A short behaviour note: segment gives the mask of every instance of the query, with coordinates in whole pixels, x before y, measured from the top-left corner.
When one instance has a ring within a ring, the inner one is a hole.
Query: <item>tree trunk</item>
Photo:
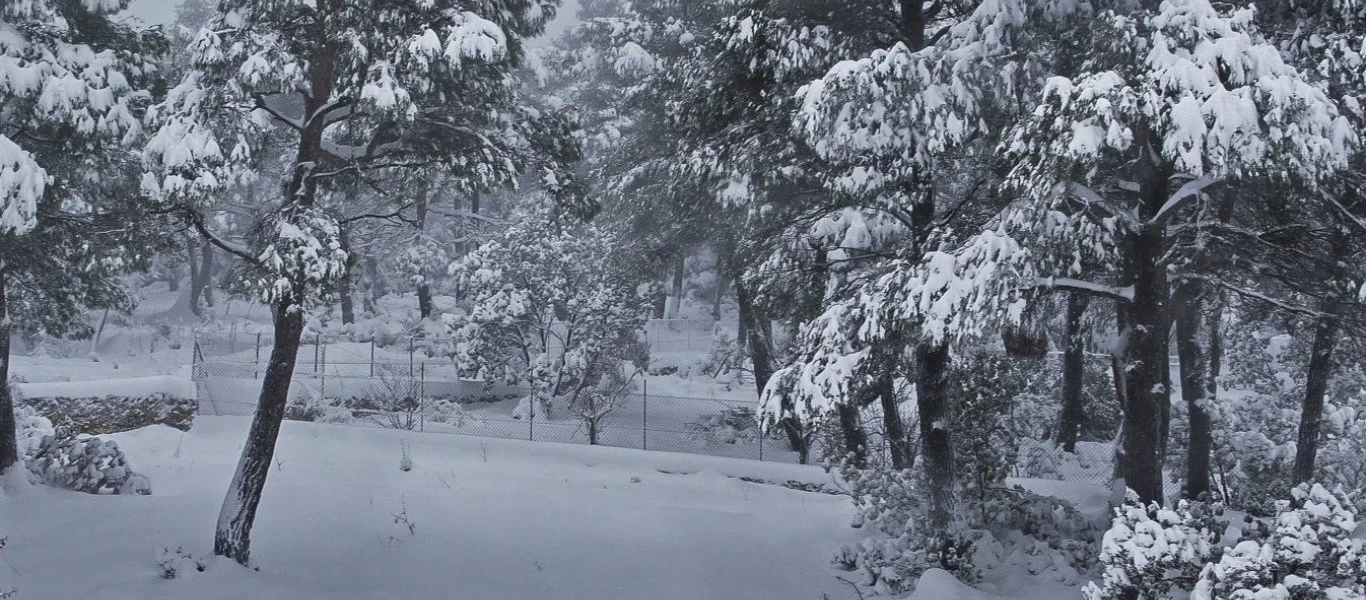
[[[15,409],[9,384],[10,366],[10,358],[11,322],[7,304],[7,272],[3,260],[0,260],[0,474],[19,462],[16,431]]]
[[[846,452],[845,456],[854,467],[861,468],[866,467],[867,441],[867,436],[861,427],[859,409],[853,405],[845,404],[838,404],[837,409],[838,417]]]
[[[203,289],[203,284],[201,274],[202,268],[201,264],[196,255],[194,244],[187,244],[187,251],[190,274],[190,305],[192,312],[195,316],[201,316],[202,312],[201,303],[201,297]]]
[[[213,291],[214,251],[211,241],[205,240],[202,245],[201,250],[200,284],[202,289],[200,296],[203,300],[206,306],[212,307],[215,304]]]
[[[1207,317],[1203,286],[1197,283],[1188,283],[1182,287],[1180,294],[1183,300],[1175,321],[1176,336],[1182,396],[1188,411],[1189,429],[1184,494],[1186,498],[1196,498],[1210,491],[1210,467],[1212,443],[1212,423],[1207,407],[1213,400],[1213,391],[1206,386],[1211,382],[1211,368],[1212,352],[1201,345],[1202,329],[1209,327],[1211,340],[1216,338],[1217,321],[1204,322]]]
[[[950,358],[947,344],[920,343],[916,349],[916,379],[922,451],[928,488],[929,507],[929,525],[935,532],[947,531],[952,523],[955,500],[955,474],[953,468],[953,453],[947,387],[947,372]]]
[[[727,279],[721,273],[719,269],[716,278],[716,287],[713,301],[712,312],[712,317],[715,322],[721,320],[723,298],[726,293]]]
[[[653,319],[664,319],[666,315],[668,297],[666,292],[660,287],[659,290],[654,296],[652,310],[653,308]]]
[[[419,274],[420,280],[416,290],[419,307],[420,319],[429,319],[433,311],[432,295],[424,265],[424,272]],[[428,211],[429,191],[425,182],[418,185],[417,197],[415,206],[417,234],[419,238],[425,235],[425,229]]]
[[[761,396],[763,391],[776,369],[771,342],[771,325],[765,316],[757,312],[747,288],[737,276],[735,283],[741,321],[744,322],[757,391]],[[809,449],[803,436],[800,423],[793,417],[787,416],[780,420],[779,424],[788,438],[790,449],[799,453],[800,463],[807,464]],[[785,397],[781,403],[784,414],[790,413],[793,407],[790,399]]]
[[[250,428],[249,434],[218,519],[214,550],[215,554],[228,557],[245,566],[249,560],[251,530],[267,476],[272,463],[277,438],[284,415],[304,325],[304,314],[294,303],[286,301],[276,305],[274,312],[274,342],[269,362],[265,370],[258,406]]]
[[[906,434],[904,422],[900,412],[899,403],[896,395],[894,378],[892,370],[889,366],[886,374],[880,378],[877,391],[883,417],[884,435],[887,440],[892,468],[899,470],[906,470],[913,467],[915,456],[915,452]]]
[[[676,258],[672,277],[671,294],[667,311],[667,319],[678,319],[679,317],[684,289],[684,283],[686,272],[686,257],[681,251]]]
[[[1333,369],[1333,355],[1337,343],[1339,324],[1339,307],[1337,302],[1329,300],[1321,308],[1323,315],[1316,320],[1315,331],[1307,373],[1306,389],[1302,407],[1296,454],[1293,472],[1293,482],[1297,484],[1311,481],[1314,477],[1315,463],[1319,441],[1321,420],[1327,388]]]
[[[1066,452],[1073,453],[1085,420],[1084,396],[1085,346],[1083,318],[1089,303],[1089,296],[1076,292],[1069,294],[1066,312],[1066,335],[1062,369],[1062,404],[1056,441]]]
[[[1134,146],[1141,149],[1138,167],[1141,199],[1139,216],[1143,226],[1126,241],[1126,279],[1133,287],[1133,299],[1126,312],[1127,329],[1120,335],[1127,341],[1124,367],[1126,404],[1120,469],[1127,486],[1135,492],[1143,503],[1163,502],[1163,478],[1164,414],[1169,404],[1169,365],[1167,305],[1170,298],[1166,266],[1163,260],[1166,248],[1164,227],[1153,219],[1167,200],[1168,175],[1154,163],[1148,148],[1152,141],[1144,129],[1136,131]]]
[[[347,229],[344,225],[338,232],[342,250],[347,254],[346,272],[338,281],[339,302],[342,322],[344,324],[353,324],[355,320],[355,310],[353,296],[353,280],[358,261],[356,256],[352,253]]]
[[[364,260],[368,286],[367,294],[362,299],[364,310],[371,315],[378,315],[378,301],[387,294],[387,288],[384,281],[380,276],[378,261],[374,256],[366,256]]]
[[[1042,330],[1028,326],[1007,327],[1002,330],[1002,341],[1008,356],[1027,358],[1037,358],[1041,359],[1046,357],[1049,349],[1048,339]]]

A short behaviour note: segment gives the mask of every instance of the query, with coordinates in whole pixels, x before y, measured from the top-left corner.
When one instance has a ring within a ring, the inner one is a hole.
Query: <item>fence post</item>
[[[420,369],[419,392],[419,419],[420,431],[425,432],[425,360]]]
[[[648,414],[648,379],[642,381],[642,450],[647,450]]]
[[[765,435],[765,433],[762,427],[760,427],[758,458],[759,461],[763,461],[763,450]]]
[[[319,371],[319,364],[321,344],[321,334],[319,333],[315,335],[315,352],[313,370],[315,374]]]
[[[255,379],[259,379],[260,351],[261,334],[259,331],[256,335],[255,362],[256,368],[253,378]]]
[[[410,361],[410,377],[414,377],[414,355],[415,341],[414,337],[410,335],[409,357]]]
[[[374,376],[375,362],[375,342],[372,336],[370,344],[370,373],[369,375],[372,379]]]
[[[535,393],[533,389],[528,397],[529,415],[528,421],[529,425],[529,434],[528,441],[534,441],[534,429],[535,407]]]

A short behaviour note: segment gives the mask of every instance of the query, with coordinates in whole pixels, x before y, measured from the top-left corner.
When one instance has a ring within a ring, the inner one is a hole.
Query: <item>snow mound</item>
[[[17,385],[25,397],[34,398],[61,397],[75,398],[112,396],[143,397],[158,394],[179,398],[195,398],[195,384],[187,378],[168,376],[147,376],[133,378],[64,382],[24,383]]]
[[[945,570],[934,568],[924,572],[919,579],[914,592],[905,600],[998,600],[1000,597],[977,590],[959,581],[951,574]]]

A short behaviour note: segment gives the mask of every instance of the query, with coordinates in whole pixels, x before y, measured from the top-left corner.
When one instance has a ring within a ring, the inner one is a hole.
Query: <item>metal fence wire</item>
[[[408,338],[382,348],[373,343],[331,342],[316,336],[301,347],[286,412],[286,419],[352,426],[643,449],[792,463],[800,462],[801,454],[792,448],[781,427],[763,432],[756,417],[757,400],[705,398],[652,393],[645,379],[641,388],[608,398],[583,396],[575,406],[563,400],[531,402],[532,390],[465,379],[452,359],[428,359],[419,340]],[[193,375],[203,415],[254,415],[271,341],[251,332],[228,339],[209,338],[195,344]],[[1081,443],[1075,453],[1063,454],[1047,440],[1034,441],[1020,435],[1017,463],[1008,471],[1011,476],[1107,482],[1113,470],[1113,451],[1110,443]],[[874,402],[861,411],[862,428],[868,438],[870,458],[890,462],[881,406]],[[842,443],[835,423],[804,429],[808,462],[819,463]],[[710,337],[685,338],[682,345],[698,348],[711,344]],[[906,432],[919,430],[912,413],[904,422]],[[1019,431],[1040,429],[1018,418]]]

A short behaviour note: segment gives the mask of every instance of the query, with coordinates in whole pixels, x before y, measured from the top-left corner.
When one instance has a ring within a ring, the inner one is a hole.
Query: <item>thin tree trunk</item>
[[[387,288],[384,281],[380,276],[378,261],[374,256],[366,256],[364,260],[369,292],[363,298],[363,307],[368,314],[373,315],[378,314],[378,301],[387,294]]]
[[[7,272],[5,263],[0,259],[0,474],[19,462],[16,431],[15,408],[9,384],[10,360],[11,321],[7,304]]]
[[[735,283],[740,315],[740,319],[744,322],[757,391],[761,395],[776,369],[771,342],[771,326],[764,315],[757,312],[747,288],[737,277]],[[788,438],[790,449],[799,453],[800,463],[807,464],[809,449],[803,436],[800,423],[793,417],[787,416],[780,420],[779,424]],[[782,402],[782,408],[785,415],[793,409],[790,399],[784,398]]]
[[[914,466],[915,452],[907,436],[895,389],[895,380],[890,365],[883,376],[879,379],[877,392],[883,416],[884,435],[887,440],[892,468],[899,470],[908,470]]]
[[[1333,369],[1333,356],[1338,339],[1339,321],[1338,313],[1340,309],[1337,302],[1330,300],[1320,308],[1324,315],[1315,321],[1315,332],[1307,373],[1306,389],[1302,407],[1295,461],[1293,471],[1293,481],[1297,484],[1311,481],[1314,477],[1316,456],[1319,444],[1321,419],[1328,385]]]
[[[1069,294],[1066,312],[1066,335],[1062,369],[1062,404],[1056,441],[1066,452],[1073,453],[1085,420],[1084,395],[1085,344],[1083,318],[1089,303],[1089,296],[1076,292]]]
[[[867,435],[861,428],[859,409],[851,404],[837,404],[837,414],[846,451],[846,457],[855,468],[862,468],[866,466],[867,442]]]
[[[1187,408],[1189,424],[1189,437],[1187,441],[1187,464],[1184,493],[1187,498],[1195,498],[1210,491],[1210,465],[1212,445],[1212,423],[1207,407],[1213,399],[1207,386],[1210,380],[1210,361],[1212,354],[1201,345],[1202,329],[1212,325],[1201,321],[1207,318],[1203,286],[1197,283],[1188,283],[1180,292],[1184,300],[1175,321],[1176,336],[1182,396]]]
[[[424,237],[428,211],[429,191],[425,182],[418,185],[417,198],[415,207],[418,235]],[[430,285],[427,279],[427,273],[420,273],[421,280],[416,289],[419,307],[420,318],[425,320],[430,317],[433,311],[433,305]]]
[[[342,324],[353,324],[355,320],[355,311],[353,295],[353,280],[358,261],[356,255],[352,253],[347,229],[344,225],[339,231],[339,236],[341,248],[347,255],[347,264],[346,273],[339,279],[338,284],[339,301]]]
[[[686,257],[681,251],[675,259],[672,278],[671,295],[666,313],[668,319],[678,319],[680,312],[683,293],[686,270]]]
[[[200,316],[202,311],[201,302],[201,297],[203,289],[202,276],[201,278],[202,267],[196,255],[194,244],[187,244],[187,251],[190,274],[190,305],[192,312],[195,316]]]
[[[202,245],[201,250],[200,284],[202,288],[200,295],[206,306],[211,307],[215,305],[213,290],[213,275],[215,266],[214,259],[214,251],[211,241],[205,240]]]
[[[917,399],[924,465],[929,491],[929,526],[935,531],[943,532],[948,530],[952,523],[955,501],[955,475],[953,467],[953,452],[947,388],[947,372],[949,365],[949,350],[946,344],[921,343],[916,349]]]
[[[712,314],[712,319],[718,322],[721,318],[723,298],[726,293],[727,281],[718,268],[716,283],[716,287],[713,301]]]
[[[304,325],[304,314],[292,302],[281,302],[274,309],[274,342],[269,362],[265,370],[259,401],[240,460],[218,518],[214,550],[215,554],[228,557],[243,565],[248,565],[250,549],[250,535],[266,479],[273,461],[275,447],[286,406]]]

